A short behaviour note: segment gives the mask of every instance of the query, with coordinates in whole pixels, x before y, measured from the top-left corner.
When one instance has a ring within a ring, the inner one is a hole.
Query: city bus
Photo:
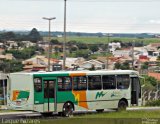
[[[29,110],[39,112],[43,114],[48,113],[55,113],[53,112],[61,113],[65,116],[69,116],[75,111],[87,111],[94,110],[98,112],[102,112],[106,109],[124,109],[128,106],[134,105],[140,106],[142,102],[141,96],[141,88],[139,76],[138,72],[133,70],[100,70],[98,71],[64,71],[46,72],[16,73],[12,73],[8,76],[7,97],[7,105],[9,109],[20,110]]]

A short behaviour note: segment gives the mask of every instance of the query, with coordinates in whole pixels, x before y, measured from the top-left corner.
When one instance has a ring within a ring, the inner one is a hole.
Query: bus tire
[[[100,113],[104,112],[104,109],[98,109],[96,110],[99,114]]]
[[[66,102],[63,107],[63,111],[62,112],[63,116],[68,117],[72,115],[73,113],[74,108],[72,103],[70,102]]]
[[[125,111],[127,106],[127,105],[126,101],[122,100],[120,100],[118,104],[118,111]]]
[[[40,114],[44,117],[52,116],[53,114],[53,112],[48,112],[46,113],[42,113]]]

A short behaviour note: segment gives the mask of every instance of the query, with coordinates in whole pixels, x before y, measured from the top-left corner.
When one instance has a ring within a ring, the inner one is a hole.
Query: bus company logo
[[[107,92],[105,93],[104,94],[102,90],[101,92],[97,92],[96,95],[95,99],[99,98],[104,96]]]
[[[114,97],[120,97],[121,96],[120,92],[114,92],[112,93],[111,94],[111,98]]]

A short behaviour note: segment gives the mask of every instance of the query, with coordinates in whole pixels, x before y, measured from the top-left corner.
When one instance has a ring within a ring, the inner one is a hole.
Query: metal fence
[[[147,101],[160,100],[160,91],[158,90],[156,91],[144,91],[142,94],[142,105],[145,105]]]

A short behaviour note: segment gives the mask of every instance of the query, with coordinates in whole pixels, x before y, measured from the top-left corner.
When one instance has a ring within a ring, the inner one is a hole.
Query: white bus
[[[18,110],[29,110],[36,111],[42,113],[62,112],[64,116],[69,116],[74,111],[80,111],[85,110],[83,111],[92,110],[101,111],[101,112],[105,109],[126,109],[127,106],[135,105],[140,106],[142,101],[141,98],[141,87],[140,82],[139,75],[137,71],[129,70],[112,70],[110,71],[102,70],[100,71],[71,71],[49,72],[43,72],[21,73],[13,73],[9,75],[8,82],[8,90],[7,88],[8,93],[7,102],[8,108]]]

